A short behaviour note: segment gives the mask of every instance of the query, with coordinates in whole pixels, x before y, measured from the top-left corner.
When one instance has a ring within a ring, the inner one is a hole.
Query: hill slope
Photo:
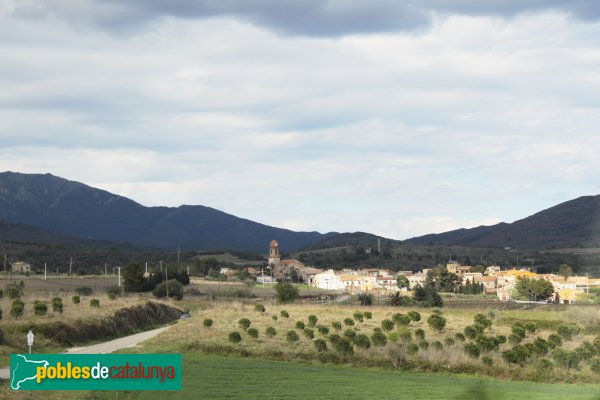
[[[540,249],[545,248],[578,247],[600,247],[600,196],[585,196],[555,206],[510,224],[502,223],[491,226],[482,226],[470,229],[461,229],[438,234],[431,234],[406,240],[407,243],[418,244],[434,244],[474,246],[483,247],[503,247]]]
[[[0,174],[0,219],[34,226],[64,234],[89,239],[116,241],[126,241],[138,244],[162,247],[175,247],[179,245],[183,248],[202,250],[227,248],[246,251],[265,252],[271,239],[278,239],[283,251],[289,251],[309,245],[326,236],[316,232],[297,232],[265,225],[231,215],[209,207],[184,205],[179,207],[146,207],[127,198],[48,174],[26,174],[5,172]]]

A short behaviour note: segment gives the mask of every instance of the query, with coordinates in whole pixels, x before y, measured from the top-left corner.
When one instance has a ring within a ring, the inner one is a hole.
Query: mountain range
[[[266,225],[231,215],[209,207],[185,205],[177,207],[147,207],[125,197],[48,174],[26,174],[4,171],[0,176],[0,219],[13,226],[16,231],[21,231],[21,237],[25,237],[24,230],[29,230],[34,238],[53,236],[48,231],[57,233],[56,241],[65,236],[97,240],[122,241],[149,246],[199,250],[228,249],[266,253],[271,240],[276,239],[280,242],[282,251],[291,251],[311,244],[327,236],[318,232],[298,232]],[[24,225],[43,229],[44,231],[28,228]]]
[[[189,250],[211,250],[228,249],[266,254],[270,240],[275,239],[279,241],[282,253],[303,249],[319,249],[351,245],[365,247],[377,244],[377,239],[381,239],[381,245],[401,245],[401,241],[383,238],[363,232],[341,233],[298,232],[270,226],[234,216],[212,208],[199,205],[184,205],[177,207],[146,207],[128,198],[49,174],[30,174],[3,172],[0,176],[0,240],[35,241],[41,242],[93,244],[101,241],[126,242],[138,245],[172,249],[178,247]],[[457,230],[407,239],[404,243],[419,245],[453,245],[500,248],[543,249],[571,247],[600,247],[600,196],[585,196],[558,205],[515,222]]]
[[[483,247],[506,247],[526,249],[542,249],[580,247],[600,247],[600,196],[585,196],[565,202],[512,223],[501,223],[490,226],[484,226],[468,229],[460,229],[438,234],[431,234],[409,239],[405,242],[414,244],[427,245],[457,245]]]

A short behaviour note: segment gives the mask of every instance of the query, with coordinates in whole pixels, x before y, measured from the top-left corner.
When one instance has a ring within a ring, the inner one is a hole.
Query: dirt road
[[[86,347],[77,347],[68,349],[66,353],[69,354],[97,354],[110,353],[120,349],[134,347],[138,344],[151,338],[169,329],[169,326],[160,328],[132,335],[106,342]],[[0,379],[9,379],[9,368],[0,368]]]

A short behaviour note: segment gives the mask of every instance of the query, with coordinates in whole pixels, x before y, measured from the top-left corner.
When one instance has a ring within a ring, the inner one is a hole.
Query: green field
[[[89,395],[88,399],[218,399],[368,399],[466,399],[600,399],[600,385],[574,385],[503,381],[455,375],[403,373],[371,369],[284,362],[193,353],[186,353],[183,357],[183,390],[179,392],[132,392],[120,394],[96,392]]]

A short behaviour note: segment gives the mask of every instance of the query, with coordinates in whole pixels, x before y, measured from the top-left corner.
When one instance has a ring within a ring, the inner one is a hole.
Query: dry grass
[[[430,329],[426,321],[432,309],[377,307],[365,308],[341,305],[308,305],[304,304],[284,305],[265,303],[266,313],[254,312],[254,303],[238,301],[225,302],[207,301],[188,305],[194,314],[191,319],[179,322],[176,326],[153,340],[147,349],[177,351],[189,349],[216,349],[235,349],[243,354],[251,354],[256,356],[289,360],[319,360],[319,355],[314,348],[313,342],[295,328],[295,323],[300,320],[307,323],[309,314],[316,314],[319,319],[316,325],[326,325],[334,333],[331,323],[335,321],[341,322],[356,311],[372,311],[373,319],[355,323],[354,329],[371,337],[374,328],[381,327],[381,321],[398,312],[405,313],[413,309],[421,313],[421,321],[410,323],[410,329],[413,333],[418,328],[423,329],[430,346],[427,350],[420,349],[415,355],[404,355],[410,369],[489,374],[496,377],[518,379],[538,379],[533,361],[522,367],[509,366],[502,360],[501,351],[510,349],[512,345],[508,343],[501,345],[500,351],[483,354],[492,358],[494,367],[485,366],[480,359],[471,359],[463,350],[463,344],[457,340],[455,344],[439,350],[430,345],[436,340],[444,343],[444,339],[464,330],[466,326],[473,324],[473,316],[482,310],[442,310],[448,321],[445,329],[441,332]],[[394,343],[390,342],[384,347],[372,347],[366,350],[354,348],[355,355],[345,361],[353,365],[392,366],[391,355],[403,351],[401,341]],[[583,370],[563,372],[555,368],[554,381],[598,382],[598,378],[584,365]],[[496,311],[495,319],[507,317],[529,320],[542,319],[535,311]],[[259,332],[259,339],[251,339],[238,325],[239,318],[248,318]],[[594,335],[580,333],[573,340],[564,342],[563,349],[573,350],[585,340],[593,341]],[[511,326],[494,324],[485,334],[510,336]],[[532,341],[537,337],[547,338],[553,331],[541,330],[533,334],[528,334],[522,345]],[[297,343],[289,343],[284,339],[287,330],[295,330],[301,338]],[[228,334],[233,331],[241,332],[242,342],[234,345],[228,341]],[[558,313],[548,314],[549,319],[559,318],[566,322],[571,322],[572,314]],[[269,325],[277,329],[277,336],[269,339],[264,333]],[[202,326],[205,318],[213,319],[213,326],[209,328]],[[284,318],[280,316],[281,309],[288,311],[290,318]],[[315,329],[315,339],[324,337]],[[347,327],[342,324],[340,336]],[[272,319],[273,315],[278,317],[277,322]]]

